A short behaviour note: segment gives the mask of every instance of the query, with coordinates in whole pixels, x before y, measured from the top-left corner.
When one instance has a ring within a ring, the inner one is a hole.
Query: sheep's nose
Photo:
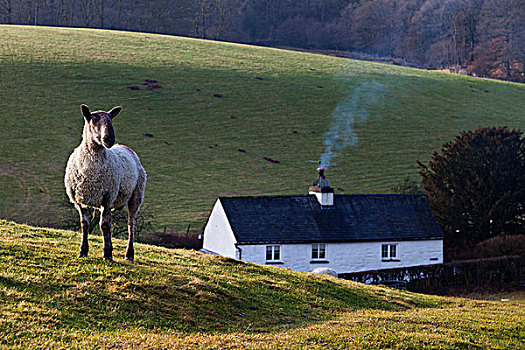
[[[103,135],[102,139],[102,143],[105,148],[111,148],[115,143],[115,138],[114,133],[112,133],[110,132]]]
[[[110,148],[115,144],[115,140],[114,139],[112,140],[108,140],[104,139],[103,141],[103,145],[104,147],[109,149]]]

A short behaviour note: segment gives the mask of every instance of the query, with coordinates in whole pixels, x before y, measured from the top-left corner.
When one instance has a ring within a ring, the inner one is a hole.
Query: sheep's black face
[[[111,119],[108,113],[105,113],[105,114],[101,121],[101,144],[106,148],[111,148],[115,143],[115,137],[114,130],[113,128]]]
[[[112,121],[109,113],[103,112],[96,112],[91,115],[89,122],[91,133],[96,143],[106,148],[111,148],[115,143],[115,135],[114,130],[112,125]]]
[[[115,135],[112,123],[113,118],[120,113],[123,108],[119,106],[114,108],[108,112],[100,111],[91,113],[88,106],[84,105],[81,105],[81,109],[86,121],[86,127],[85,131],[89,132],[83,136],[88,137],[96,144],[110,149],[115,143]]]

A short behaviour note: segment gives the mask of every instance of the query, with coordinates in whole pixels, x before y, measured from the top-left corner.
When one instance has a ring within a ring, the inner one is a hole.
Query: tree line
[[[265,45],[284,45],[317,50],[337,50],[386,58],[401,64],[430,68],[445,68],[476,75],[525,82],[525,0],[303,0],[130,0],[0,0],[0,23],[102,28],[170,34]]]

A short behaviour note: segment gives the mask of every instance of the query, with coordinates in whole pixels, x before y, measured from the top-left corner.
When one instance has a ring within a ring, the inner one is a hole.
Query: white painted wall
[[[203,244],[203,248],[226,257],[239,258],[235,245],[236,241],[233,231],[230,225],[219,198],[215,204],[204,231]]]
[[[443,264],[443,240],[426,240],[422,241],[404,241],[341,243],[326,243],[326,263],[311,263],[311,256],[312,244],[281,244],[281,258],[282,264],[271,264],[300,271],[311,271],[319,267],[325,267],[333,269],[338,273],[346,273],[373,270],[435,264]],[[242,260],[266,265],[266,245],[240,245],[242,252]],[[381,255],[381,244],[397,244],[398,258],[394,261],[383,261]]]

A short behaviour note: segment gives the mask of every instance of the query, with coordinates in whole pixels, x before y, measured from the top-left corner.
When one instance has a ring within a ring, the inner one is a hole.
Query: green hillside
[[[251,349],[294,348],[384,348],[406,349],[447,348],[476,349],[480,348],[517,349],[523,346],[525,309],[513,300],[509,302],[486,302],[421,295],[377,286],[369,286],[310,273],[303,273],[275,267],[256,265],[188,250],[172,250],[137,243],[135,263],[124,262],[125,241],[115,240],[115,263],[103,262],[100,236],[90,239],[91,256],[82,260],[75,258],[80,238],[77,232],[37,228],[0,220],[0,348],[51,349],[149,348],[154,349],[179,348],[247,348]]]
[[[435,150],[463,129],[504,124],[514,128],[525,128],[525,86],[516,84],[297,52],[158,35],[94,30],[14,26],[0,26],[0,217],[57,227],[74,214],[64,195],[63,174],[68,156],[80,141],[83,120],[78,107],[84,102],[94,109],[108,109],[120,104],[125,108],[114,123],[118,142],[128,145],[138,153],[148,173],[148,183],[144,205],[154,217],[155,227],[173,229],[198,231],[203,225],[215,199],[220,196],[305,193],[315,176],[315,164],[307,161],[319,159],[325,149],[324,136],[341,106],[355,106],[357,143],[338,152],[327,174],[338,193],[363,193],[386,192],[407,176],[417,180],[416,160],[426,161]]]

